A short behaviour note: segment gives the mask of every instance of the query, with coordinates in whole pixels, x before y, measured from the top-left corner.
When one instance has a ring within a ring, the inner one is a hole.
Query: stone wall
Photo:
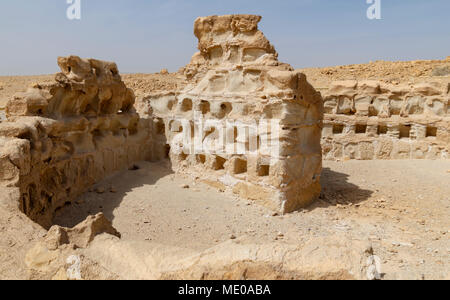
[[[288,65],[278,61],[275,49],[257,27],[261,17],[250,15],[204,17],[196,19],[194,32],[198,39],[199,52],[194,55],[190,64],[183,69],[187,82],[186,88],[171,92],[151,94],[145,97],[138,105],[141,116],[154,119],[154,140],[159,157],[170,156],[173,168],[177,172],[191,174],[220,189],[231,189],[241,197],[251,199],[282,213],[289,212],[309,204],[320,195],[320,180],[322,161],[320,141],[323,115],[323,102],[321,96],[307,81],[305,76]]]
[[[16,96],[8,103],[6,111],[8,120],[0,124],[0,191],[13,195],[9,205],[17,206],[34,221],[47,228],[51,225],[54,212],[72,201],[92,185],[111,173],[130,167],[134,162],[151,158],[151,129],[148,122],[140,119],[133,106],[135,100],[133,92],[125,86],[120,77],[116,64],[91,59],[87,60],[73,56],[58,59],[58,64],[63,72],[56,74],[55,83],[44,85],[36,84],[26,92]]]
[[[56,74],[54,83],[36,84],[27,91],[14,97],[8,104],[6,110],[7,121],[0,123],[0,191],[3,195],[1,203],[18,208],[45,228],[51,226],[54,213],[72,201],[91,186],[110,174],[130,167],[137,161],[170,159],[173,168],[176,172],[189,174],[219,189],[229,189],[243,198],[251,199],[278,212],[287,213],[307,205],[319,196],[322,155],[320,140],[323,123],[323,101],[321,96],[307,81],[305,75],[278,61],[275,49],[257,27],[261,17],[249,15],[199,17],[195,23],[195,33],[199,41],[199,51],[183,70],[185,81],[177,90],[148,95],[136,104],[139,114],[134,109],[135,96],[131,89],[126,87],[115,64],[92,59],[86,60],[74,56],[57,59],[62,72]]]
[[[375,81],[342,81],[334,82],[324,96],[325,117],[322,138],[323,159],[334,160],[358,159],[362,160],[383,159],[450,159],[450,83],[444,85],[439,83],[403,84],[393,85]]]

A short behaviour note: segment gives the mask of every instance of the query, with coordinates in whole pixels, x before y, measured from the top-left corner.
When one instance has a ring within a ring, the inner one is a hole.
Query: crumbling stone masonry
[[[116,64],[91,59],[87,60],[72,56],[59,58],[58,64],[63,72],[56,74],[56,82],[48,85],[37,84],[26,92],[18,95],[8,103],[6,112],[8,120],[0,124],[0,190],[3,200],[10,199],[9,205],[18,207],[34,221],[47,228],[51,225],[54,212],[88,189],[92,185],[113,172],[128,168],[134,162],[151,158],[151,131],[147,121],[140,119],[133,106],[135,99],[133,92],[125,86],[120,77]]]
[[[437,83],[424,83],[412,85],[406,84],[392,85],[374,81],[341,81],[334,82],[324,96],[325,118],[323,132],[322,144],[324,159],[332,160],[341,159],[358,159],[362,160],[383,159],[450,159],[450,84],[445,85]]]
[[[141,117],[153,118],[155,155],[160,158],[169,155],[175,172],[188,173],[220,189],[231,189],[241,197],[254,200],[280,213],[291,212],[310,203],[319,196],[322,159],[320,142],[323,116],[323,103],[321,95],[307,82],[304,74],[294,71],[292,67],[277,60],[277,52],[258,28],[261,17],[252,15],[232,15],[198,18],[195,22],[195,34],[199,41],[198,46],[200,52],[196,53],[183,71],[187,81],[186,87],[177,91],[149,95],[137,104]],[[209,125],[205,125],[205,120],[212,121]],[[264,128],[266,122],[272,124]],[[246,149],[242,153],[236,149]]]
[[[116,64],[72,56],[59,58],[58,63],[62,71],[56,75],[54,84],[36,84],[27,91],[14,97],[7,105],[6,114],[7,120],[0,124],[0,204],[23,211],[33,220],[48,229],[51,225],[55,211],[70,203],[91,186],[112,173],[132,167],[135,162],[143,160],[160,160],[170,157],[174,171],[191,174],[221,189],[229,188],[242,197],[253,199],[279,212],[290,212],[311,202],[320,195],[320,180],[322,155],[320,143],[323,115],[323,104],[321,96],[306,80],[304,75],[294,71],[289,65],[278,62],[276,50],[256,27],[262,17],[246,15],[199,18],[195,23],[195,33],[199,40],[200,52],[194,55],[191,62],[184,70],[187,86],[182,90],[149,96],[137,104],[141,117],[134,109],[135,95],[125,86],[119,74]],[[211,126],[200,136],[201,146],[206,137],[214,147],[203,148],[197,153],[183,141],[199,128],[199,121],[214,121],[215,126]],[[239,124],[224,134],[232,140],[224,147],[245,150],[225,153],[215,146],[220,145],[220,124]],[[262,126],[268,120],[271,126]]]

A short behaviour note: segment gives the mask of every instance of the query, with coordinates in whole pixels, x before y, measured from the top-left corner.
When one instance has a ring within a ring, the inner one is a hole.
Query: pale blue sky
[[[280,55],[280,60],[292,64],[294,68],[362,63],[377,59],[392,60],[441,59],[450,55],[450,0],[382,0],[382,20],[368,20],[366,16],[368,5],[365,0],[153,0],[82,0],[82,20],[70,21],[66,18],[67,0],[0,0],[0,75],[47,74],[57,72],[56,57],[72,54],[117,62],[121,73],[140,72],[156,72],[163,68],[173,71],[188,63],[196,48],[197,41],[193,33],[193,23],[196,17],[217,14],[248,13],[263,15],[260,27],[275,46]]]

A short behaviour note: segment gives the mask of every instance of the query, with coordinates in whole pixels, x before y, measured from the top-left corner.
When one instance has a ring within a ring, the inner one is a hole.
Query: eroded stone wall
[[[198,46],[200,51],[193,56],[191,62],[183,69],[187,82],[186,87],[173,92],[150,94],[138,104],[140,115],[153,118],[155,131],[154,141],[158,149],[159,157],[170,156],[174,171],[192,174],[221,189],[229,188],[244,198],[252,199],[277,211],[289,212],[309,204],[320,194],[320,179],[322,160],[320,141],[323,116],[323,103],[321,95],[308,83],[305,76],[288,65],[278,61],[276,51],[257,26],[262,17],[249,15],[199,17],[195,23],[194,31],[199,41]],[[273,124],[262,130],[254,129],[265,122]],[[213,150],[209,145],[198,150],[198,145],[213,142]],[[225,149],[246,149],[245,154]],[[205,120],[215,121],[214,125],[205,126]],[[236,128],[248,128],[247,134]],[[257,141],[252,149],[250,140]],[[192,137],[191,142],[186,143],[186,137]],[[221,142],[223,136],[232,137]],[[272,152],[274,147],[279,147],[278,152]]]
[[[324,96],[325,117],[322,138],[323,157],[328,160],[351,159],[369,160],[376,159],[450,159],[450,84],[434,83],[406,84],[391,85],[376,81],[340,81],[333,83]]]
[[[82,193],[89,187],[109,174],[131,166],[134,162],[151,158],[151,129],[148,122],[140,119],[133,106],[135,99],[133,91],[127,88],[121,79],[116,64],[92,59],[87,60],[72,56],[58,58],[58,64],[63,72],[56,74],[54,83],[43,85],[36,84],[26,92],[17,95],[8,103],[6,111],[7,121],[0,123],[0,189],[14,195],[13,200],[25,214],[44,227],[49,227],[52,223],[53,213]]]

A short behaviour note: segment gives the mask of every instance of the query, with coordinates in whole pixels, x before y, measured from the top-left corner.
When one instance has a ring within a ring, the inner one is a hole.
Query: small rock
[[[235,240],[236,238],[236,236],[232,234],[230,237],[231,240]]]
[[[182,189],[188,189],[191,187],[187,184],[184,184],[180,186]]]
[[[99,194],[103,194],[105,192],[105,188],[103,187],[99,187],[95,189],[95,192]]]
[[[129,170],[131,171],[135,171],[140,170],[140,167],[138,165],[134,165],[130,167]]]
[[[117,193],[117,190],[113,187],[111,187],[110,190],[111,193]]]

